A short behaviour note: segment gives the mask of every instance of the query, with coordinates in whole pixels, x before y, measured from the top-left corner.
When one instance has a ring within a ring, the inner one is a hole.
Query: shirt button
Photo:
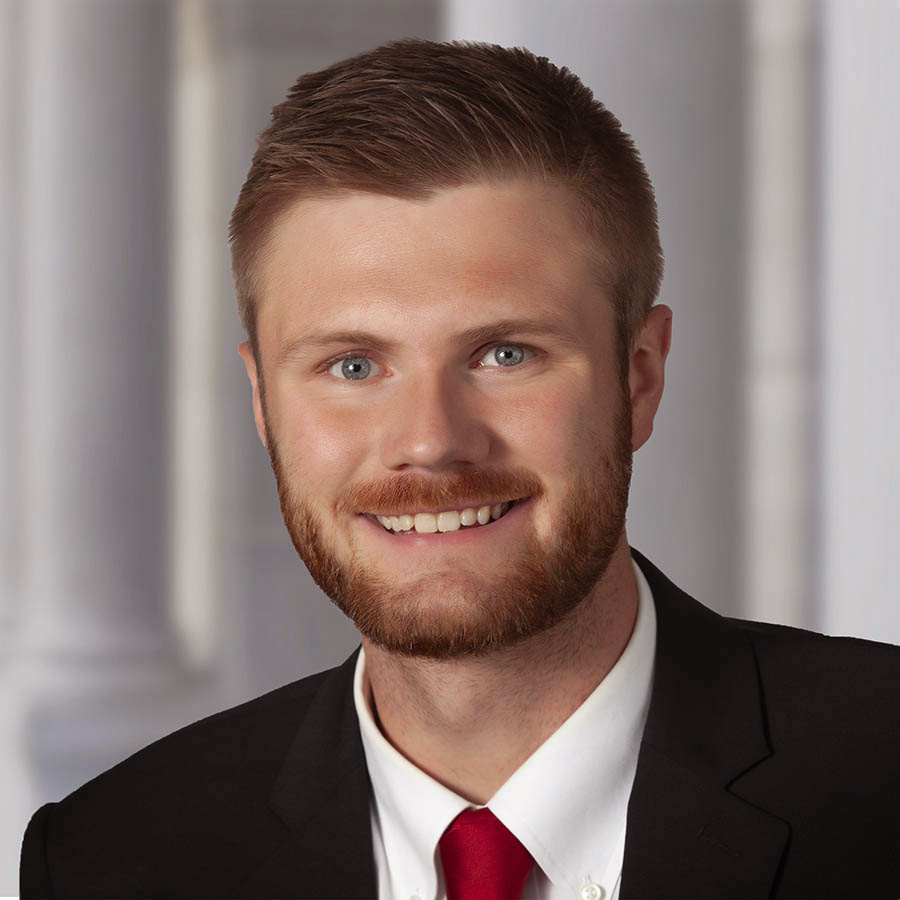
[[[604,891],[599,885],[592,883],[587,883],[582,888],[580,892],[581,900],[603,900],[604,895]]]

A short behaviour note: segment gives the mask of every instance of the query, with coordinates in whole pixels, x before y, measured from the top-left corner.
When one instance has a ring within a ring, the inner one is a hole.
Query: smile
[[[397,535],[428,534],[445,533],[482,527],[502,518],[518,503],[529,498],[447,510],[435,513],[425,512],[394,515],[380,515],[366,514],[369,518],[380,523],[385,530]]]

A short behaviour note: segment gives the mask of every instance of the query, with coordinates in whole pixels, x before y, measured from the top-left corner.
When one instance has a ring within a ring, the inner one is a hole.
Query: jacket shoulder
[[[736,622],[751,641],[757,663],[770,755],[739,778],[732,791],[791,824],[791,850],[780,876],[779,896],[808,896],[811,872],[829,870],[834,895],[849,896],[853,885],[867,896],[882,896],[886,885],[900,885],[900,843],[894,799],[900,788],[900,647],[851,637],[834,637],[782,626]]]
[[[96,803],[98,797],[115,792],[126,786],[158,789],[165,784],[182,781],[185,776],[201,767],[208,774],[223,772],[246,763],[248,759],[279,761],[323,680],[334,670],[327,670],[280,687],[258,697],[205,717],[151,743],[77,789],[58,804],[60,810]]]
[[[725,622],[743,632],[752,644],[764,680],[787,679],[796,690],[807,684],[820,692],[824,690],[856,696],[861,694],[869,697],[900,700],[900,646],[850,636],[832,636],[795,627],[746,620],[725,618]]]
[[[857,759],[864,760],[867,748],[884,763],[883,751],[893,745],[900,753],[900,646],[852,637],[830,636],[793,627],[741,620],[726,620],[745,634],[752,645],[764,698],[771,742],[776,746],[802,740],[822,742],[817,755],[846,751],[851,741],[855,742]]]
[[[224,896],[253,860],[264,855],[267,844],[284,826],[266,803],[285,757],[310,706],[332,669],[312,675],[190,724],[158,740],[88,782],[57,803],[47,804],[34,814],[23,839],[20,876],[22,897],[152,895],[171,896],[171,886],[184,873],[184,895]],[[195,873],[204,873],[200,883],[191,881]]]

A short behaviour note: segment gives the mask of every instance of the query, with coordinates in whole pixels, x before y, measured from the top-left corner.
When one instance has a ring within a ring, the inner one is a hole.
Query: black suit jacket
[[[722,618],[683,593],[641,555],[633,551],[653,590],[658,626],[653,693],[629,806],[621,898],[900,897],[900,647]],[[351,692],[356,652],[342,666],[299,681],[190,726],[147,747],[57,803],[44,805],[31,819],[21,850],[22,897],[241,897],[372,898],[376,889],[369,815],[369,781]]]

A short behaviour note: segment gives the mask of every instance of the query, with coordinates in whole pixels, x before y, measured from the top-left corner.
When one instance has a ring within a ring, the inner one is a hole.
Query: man
[[[362,647],[343,664],[166,737],[33,817],[22,848],[22,896],[178,896],[439,898],[868,897],[900,895],[900,827],[893,800],[900,783],[900,651],[888,646],[721,618],[688,597],[627,543],[625,523],[632,453],[648,440],[662,392],[672,313],[656,300],[662,268],[652,187],[630,138],[574,75],[526,52],[485,45],[401,41],[300,78],[264,133],[232,218],[233,261],[257,431],[271,458],[286,527],[316,582],[361,630]]]

